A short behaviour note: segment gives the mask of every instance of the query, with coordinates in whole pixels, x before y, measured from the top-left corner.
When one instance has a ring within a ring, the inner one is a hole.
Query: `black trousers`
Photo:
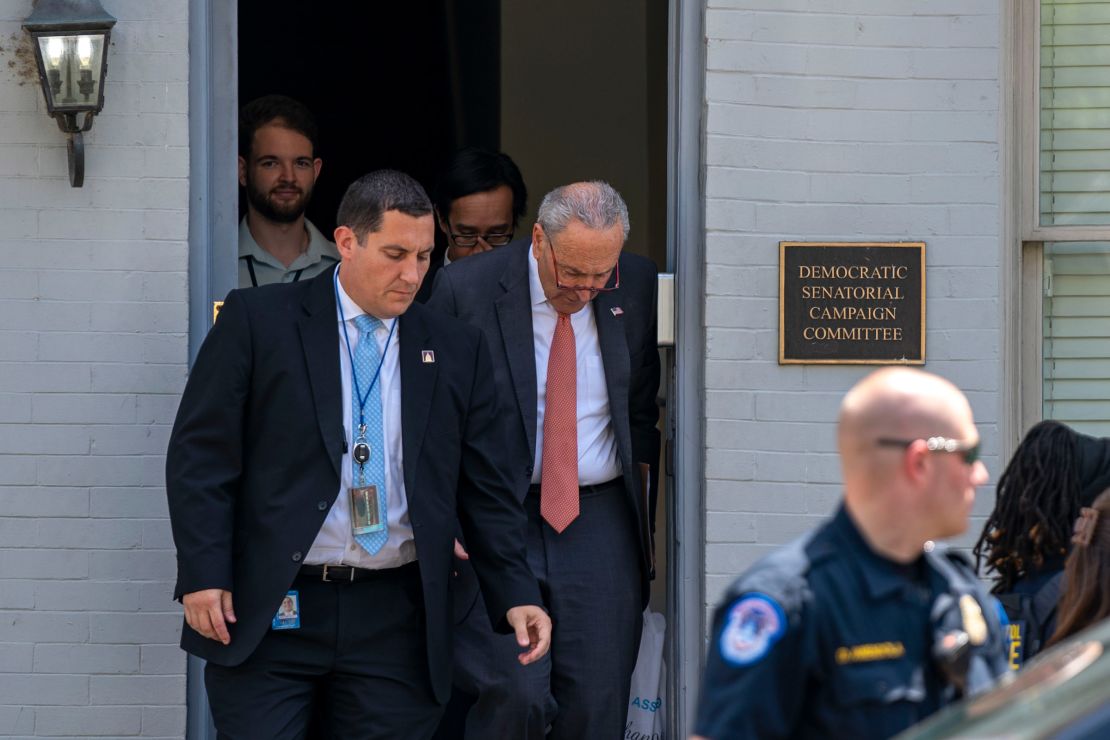
[[[531,493],[527,496],[529,565],[538,580],[553,622],[552,646],[549,655],[530,666],[521,666],[516,659],[520,649],[512,635],[499,635],[492,632],[482,599],[476,597],[468,614],[455,626],[455,689],[476,698],[465,721],[466,740],[613,740],[623,737],[629,698],[630,682],[639,646],[642,623],[639,548],[632,514],[621,484],[605,490],[580,496],[580,516],[561,534],[556,533],[541,517],[539,496]],[[460,578],[474,577],[465,564],[460,567]],[[439,737],[448,736],[448,727]]]
[[[428,675],[423,598],[418,567],[413,563],[366,580],[352,582],[324,582],[318,578],[298,576],[292,587],[299,592],[301,625],[298,629],[269,631],[249,659],[237,667],[206,664],[205,683],[219,737],[234,740],[259,738],[306,739],[313,711],[326,717],[331,737],[344,740],[403,739],[424,740],[432,735],[444,708],[434,699]]]

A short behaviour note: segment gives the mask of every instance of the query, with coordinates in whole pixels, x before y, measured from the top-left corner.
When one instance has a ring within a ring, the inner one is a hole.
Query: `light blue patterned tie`
[[[382,361],[382,354],[374,332],[383,325],[380,319],[364,314],[354,318],[359,332],[359,339],[354,354],[354,373],[359,383],[352,383],[352,424],[353,436],[357,439],[360,420],[359,407],[359,388],[365,395],[368,384],[373,383],[364,408],[364,420],[367,427],[366,440],[371,449],[370,459],[364,464],[360,480],[360,465],[352,459],[352,480],[354,486],[377,485],[380,520],[388,522],[386,504],[386,481],[384,461],[383,405],[381,392],[382,380],[380,376],[375,379]],[[371,555],[378,553],[388,539],[388,525],[376,532],[354,536],[359,545]]]

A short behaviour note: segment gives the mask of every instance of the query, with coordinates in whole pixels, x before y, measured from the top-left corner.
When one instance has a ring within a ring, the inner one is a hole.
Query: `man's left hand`
[[[549,651],[552,629],[552,624],[549,616],[541,607],[530,605],[514,607],[508,610],[506,617],[509,624],[514,628],[518,644],[527,650],[517,656],[522,665],[528,665],[543,657]]]

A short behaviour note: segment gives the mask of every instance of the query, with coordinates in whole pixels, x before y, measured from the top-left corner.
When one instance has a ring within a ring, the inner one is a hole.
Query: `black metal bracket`
[[[83,133],[91,129],[94,116],[94,112],[84,112],[84,119],[78,125],[78,113],[55,112],[54,116],[61,131],[67,135],[67,146],[69,179],[72,187],[83,187],[85,166],[84,155]]]

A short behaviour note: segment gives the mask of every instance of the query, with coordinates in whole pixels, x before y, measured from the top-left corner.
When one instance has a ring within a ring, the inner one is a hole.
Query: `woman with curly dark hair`
[[[1090,507],[1083,507],[1075,522],[1072,540],[1073,548],[1067,559],[1064,578],[1064,592],[1058,606],[1056,631],[1048,642],[1050,646],[1110,616],[1110,589],[1106,588],[1110,580],[1110,489],[1100,494]]]
[[[1056,606],[1062,586],[1062,573],[1069,548],[1073,524],[1082,506],[1089,506],[1097,494],[1110,485],[1110,440],[1086,436],[1057,421],[1046,420],[1030,427],[999,480],[995,505],[973,550],[978,562],[985,561],[987,571],[996,574],[992,592],[1000,598],[1012,622],[1012,663],[1015,668],[1038,652],[1053,633],[1056,623]]]

